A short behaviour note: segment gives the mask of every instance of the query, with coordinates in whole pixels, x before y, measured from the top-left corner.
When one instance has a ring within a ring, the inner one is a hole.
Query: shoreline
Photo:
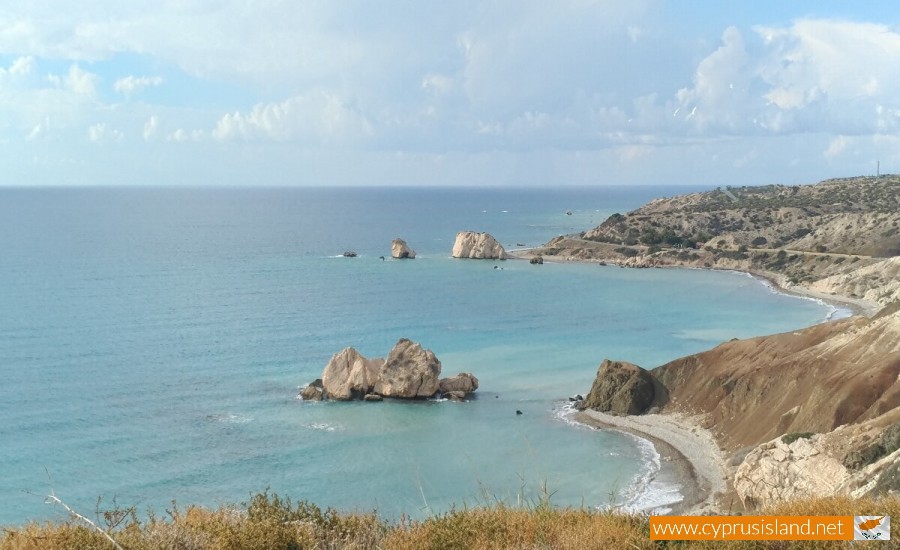
[[[797,285],[786,286],[778,274],[764,271],[684,265],[664,265],[655,267],[663,269],[691,269],[713,271],[742,273],[752,277],[776,292],[788,296],[805,299],[817,300],[836,308],[850,310],[851,315],[861,315],[872,318],[883,306],[877,303],[862,299],[841,295],[821,292]],[[580,258],[563,257],[555,255],[542,255],[543,260],[548,263],[569,263],[592,264],[623,267],[635,269],[631,266],[622,266],[613,260],[584,259]],[[529,253],[542,247],[520,248],[508,252],[510,259],[529,261]],[[830,316],[826,321],[831,320]]]
[[[593,428],[620,431],[650,442],[660,456],[660,477],[670,473],[677,483],[683,498],[680,502],[665,505],[672,509],[664,515],[698,515],[719,512],[717,499],[726,494],[730,486],[723,455],[713,435],[684,416],[673,414],[661,414],[630,416],[616,416],[592,410],[585,410],[576,414],[573,420]]]

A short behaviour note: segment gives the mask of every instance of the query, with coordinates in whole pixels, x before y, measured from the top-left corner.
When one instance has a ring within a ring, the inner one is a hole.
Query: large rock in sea
[[[661,399],[665,391],[650,372],[636,365],[622,361],[611,361],[605,358],[599,368],[595,380],[589,393],[579,406],[580,409],[590,409],[617,414],[635,415],[644,413]]]
[[[467,394],[474,392],[478,387],[479,383],[477,378],[470,373],[460,373],[453,377],[440,379],[439,384],[439,391],[444,394],[452,392],[461,392]]]
[[[399,238],[397,238],[392,241],[391,252],[391,256],[396,259],[414,259],[416,256],[416,252],[410,248],[404,240]]]
[[[430,350],[423,349],[420,345],[404,338],[398,341],[389,354],[380,370],[379,378],[374,387],[374,392],[385,397],[400,398],[423,398],[432,396],[439,390],[439,378],[441,370],[441,363]]]
[[[362,398],[369,393],[378,380],[384,359],[367,359],[352,347],[348,347],[333,356],[325,368],[322,377],[323,393],[327,398],[337,400],[345,400]]]
[[[457,234],[451,255],[455,258],[486,259],[493,259],[506,260],[508,256],[504,248],[494,237],[489,234],[484,232],[462,231]]]

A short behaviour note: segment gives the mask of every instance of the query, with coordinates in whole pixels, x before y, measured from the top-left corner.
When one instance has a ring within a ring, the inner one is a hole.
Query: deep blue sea
[[[785,296],[742,274],[696,270],[632,270],[590,265],[454,260],[448,257],[457,230],[489,231],[510,248],[538,245],[557,235],[584,230],[650,199],[697,189],[643,187],[546,189],[270,189],[158,188],[0,189],[0,525],[65,516],[63,510],[43,503],[50,490],[82,513],[92,514],[98,499],[162,511],[174,499],[182,505],[240,502],[265,489],[327,506],[417,517],[491,499],[535,498],[544,483],[558,505],[661,504],[675,492],[656,479],[652,447],[630,436],[571,425],[564,408],[568,396],[587,392],[602,358],[624,359],[648,367],[737,338],[790,330],[823,321],[833,310],[823,303]],[[401,336],[435,351],[447,375],[470,370],[481,380],[477,398],[470,402],[303,403],[295,397],[300,387],[319,376],[331,355],[351,344],[368,357],[384,356]],[[381,261],[394,237],[403,237],[419,254],[414,261]],[[356,259],[339,257],[348,248],[360,253]]]

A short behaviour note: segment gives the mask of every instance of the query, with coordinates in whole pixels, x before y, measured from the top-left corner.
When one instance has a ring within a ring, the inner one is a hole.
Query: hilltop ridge
[[[827,180],[814,185],[720,188],[710,191],[656,199],[626,214],[615,213],[598,226],[578,234],[558,237],[532,252],[550,260],[591,260],[632,267],[682,266],[740,270],[766,276],[785,288],[797,288],[871,302],[870,312],[900,298],[900,175],[886,175],[878,178],[864,177]]]

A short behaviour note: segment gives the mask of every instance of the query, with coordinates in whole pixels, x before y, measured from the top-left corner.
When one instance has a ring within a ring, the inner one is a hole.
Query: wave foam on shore
[[[621,493],[617,502],[595,507],[599,509],[614,509],[632,513],[668,514],[672,512],[673,508],[685,500],[682,490],[683,486],[673,468],[667,467],[653,442],[630,432],[619,430],[615,430],[631,439],[638,448],[641,457],[642,469]],[[578,411],[571,402],[557,404],[553,410],[554,416],[561,421],[573,427],[594,430],[595,426],[575,420]]]

